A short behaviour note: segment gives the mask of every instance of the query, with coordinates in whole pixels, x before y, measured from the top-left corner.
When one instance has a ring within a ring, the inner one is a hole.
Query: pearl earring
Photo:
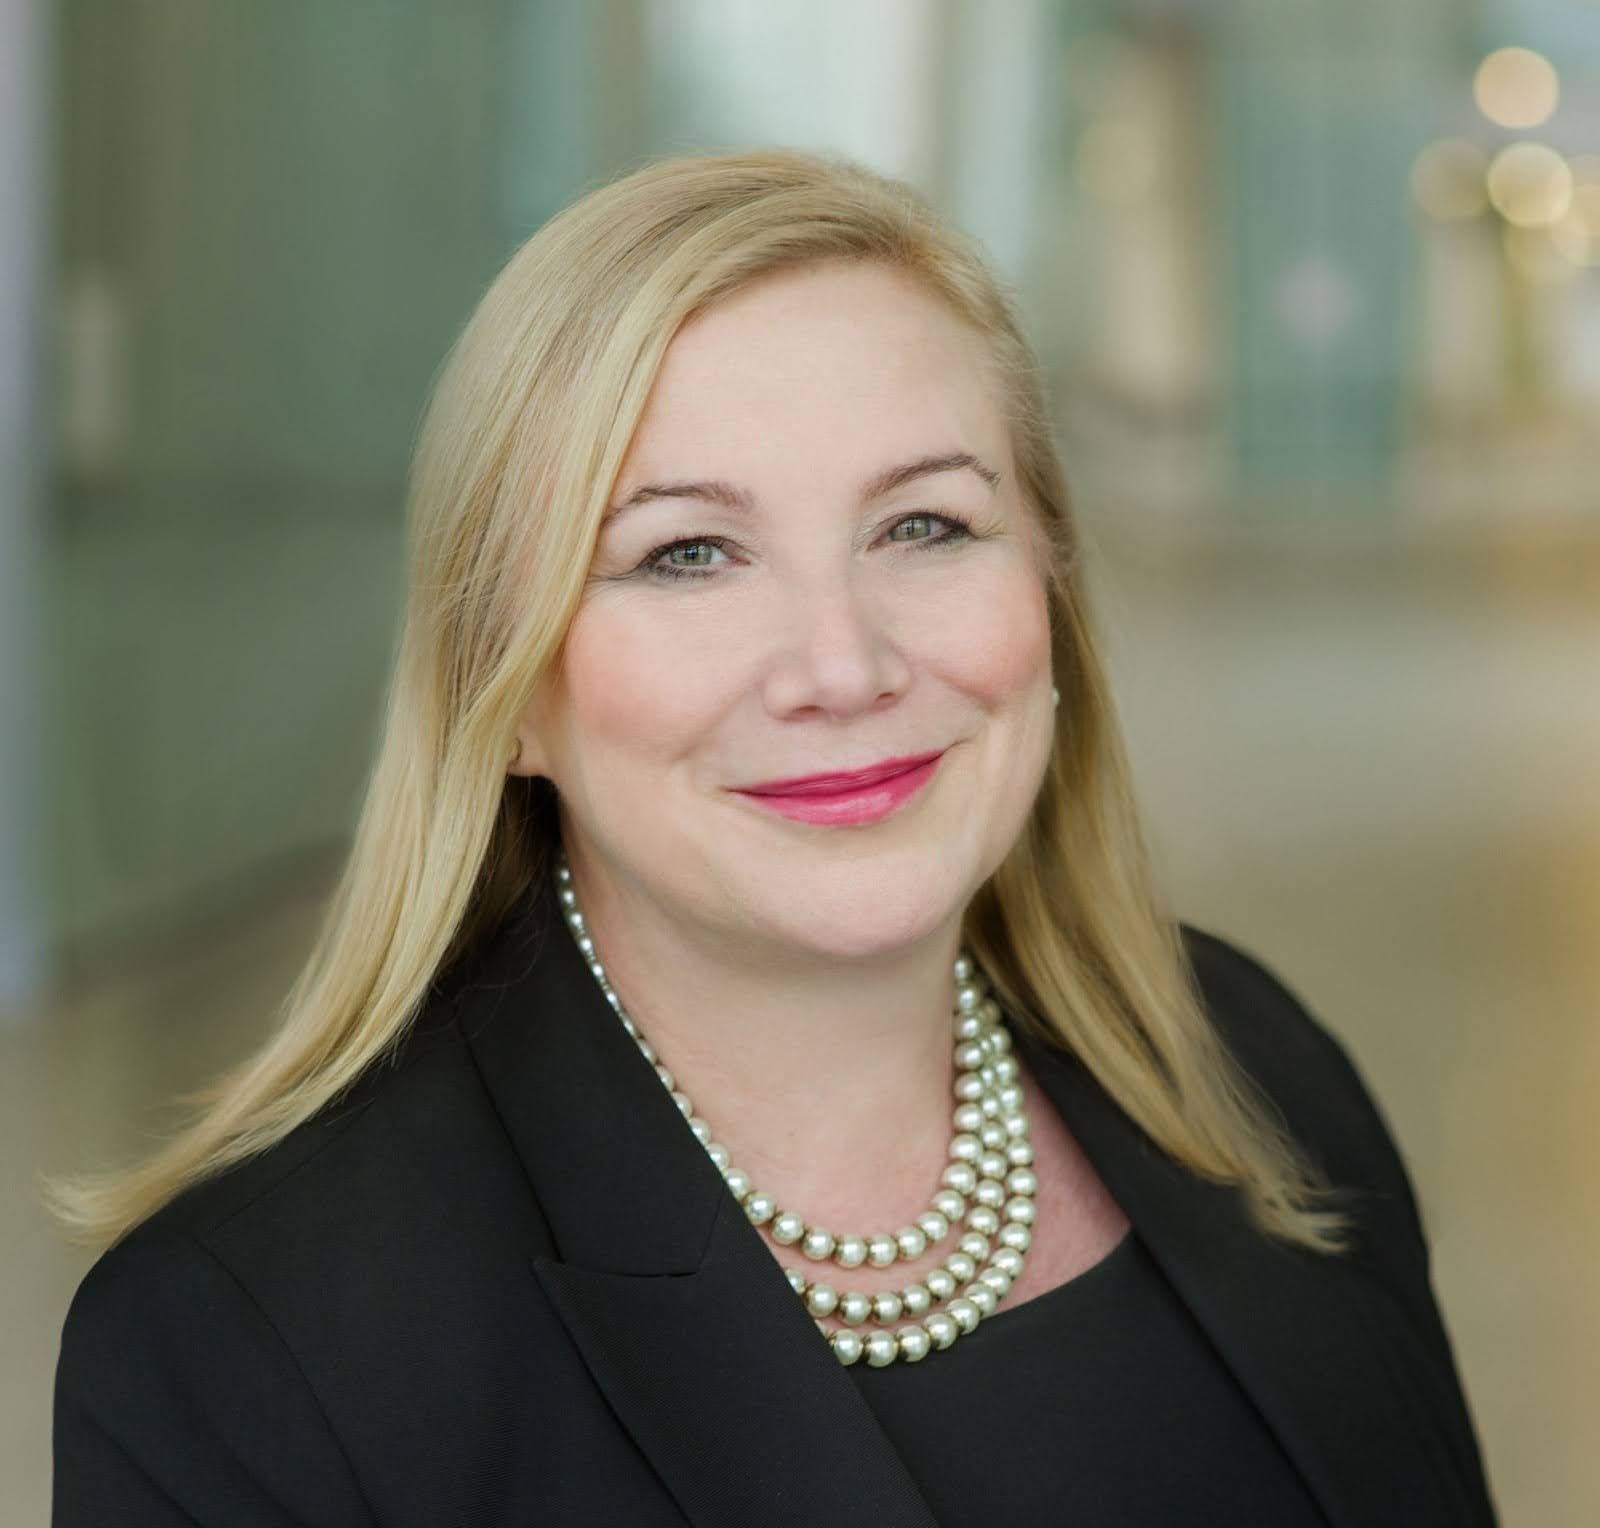
[[[1059,705],[1060,699],[1060,693],[1058,687],[1052,686],[1052,699],[1053,705]]]

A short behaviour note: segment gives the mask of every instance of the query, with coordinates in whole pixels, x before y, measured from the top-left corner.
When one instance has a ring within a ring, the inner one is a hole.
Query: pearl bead
[[[680,1091],[672,1091],[671,1097],[681,1113],[687,1117],[692,1113],[692,1104],[686,1095]]]
[[[892,1265],[899,1257],[899,1247],[894,1239],[885,1235],[880,1234],[867,1238],[867,1260],[875,1267],[886,1267]]]
[[[1004,1246],[1020,1253],[1026,1253],[1031,1245],[1031,1232],[1028,1226],[1015,1222],[1009,1222],[999,1231],[999,1239]]]
[[[970,981],[960,983],[956,990],[956,1007],[963,1012],[974,1012],[980,1007],[985,995],[979,987]]]
[[[1031,1143],[1024,1139],[1010,1140],[1005,1148],[1005,1153],[1009,1161],[1014,1165],[1021,1166],[1031,1165],[1034,1160],[1034,1152]]]
[[[1009,1032],[1005,1028],[996,1027],[989,1030],[989,1042],[992,1050],[999,1054],[1003,1054],[1010,1051],[1012,1044]]]
[[[837,1309],[840,1319],[850,1326],[860,1325],[872,1315],[873,1303],[869,1296],[859,1291],[848,1291],[841,1296]]]
[[[901,1258],[908,1261],[917,1259],[927,1250],[928,1236],[917,1227],[906,1227],[896,1233],[895,1238]]]
[[[993,1065],[997,1080],[1003,1083],[1010,1083],[1016,1080],[1018,1073],[1018,1066],[1014,1057],[1006,1055],[995,1058]]]
[[[1004,1117],[1004,1125],[1008,1135],[1013,1138],[1025,1137],[1029,1131],[1029,1123],[1025,1116],[1017,1113]]]
[[[896,1334],[899,1356],[909,1362],[918,1362],[930,1352],[931,1342],[928,1334],[923,1327],[913,1324],[900,1327]]]
[[[873,1367],[883,1367],[894,1361],[898,1354],[898,1344],[895,1337],[890,1333],[882,1331],[874,1331],[867,1338],[865,1344],[865,1355],[867,1363]]]
[[[805,1299],[807,1307],[814,1316],[821,1317],[831,1314],[839,1304],[839,1296],[837,1291],[827,1284],[813,1284],[806,1293]]]
[[[835,1355],[843,1365],[847,1366],[855,1363],[861,1358],[864,1348],[863,1340],[859,1334],[848,1330],[840,1330],[831,1334],[830,1339]]]
[[[971,1163],[956,1161],[950,1163],[944,1170],[941,1180],[943,1185],[963,1195],[971,1195],[978,1181],[976,1172]]]
[[[1005,1203],[1007,1197],[1004,1185],[996,1180],[984,1178],[976,1186],[973,1196],[979,1204],[996,1210]]]
[[[964,953],[959,955],[954,962],[953,967],[954,979],[958,982],[965,982],[970,980],[974,973],[974,967],[971,958]]]
[[[1019,1196],[1010,1200],[1005,1207],[1005,1215],[1008,1220],[1030,1226],[1035,1219],[1035,1206],[1032,1199]]]
[[[806,1229],[801,1217],[791,1212],[784,1212],[776,1217],[771,1223],[770,1230],[774,1239],[782,1245],[791,1245],[800,1240]]]
[[[976,1232],[968,1232],[959,1243],[960,1251],[980,1262],[986,1261],[990,1257],[991,1247],[989,1239],[985,1236]]]
[[[807,1230],[801,1242],[801,1248],[803,1255],[812,1260],[819,1261],[829,1258],[835,1249],[835,1238],[823,1228],[814,1227]]]
[[[992,1149],[984,1152],[974,1164],[983,1178],[1003,1180],[1009,1170],[1009,1165],[1004,1153]]]
[[[965,1198],[952,1188],[944,1188],[935,1194],[932,1201],[933,1209],[951,1222],[959,1220],[966,1214],[967,1206]]]
[[[669,1069],[658,1062],[654,1068],[660,1081],[670,1091],[676,1087],[676,1079]]]
[[[994,1290],[986,1284],[975,1282],[963,1289],[963,1296],[975,1306],[983,1316],[991,1315],[997,1306],[998,1300]]]
[[[872,1297],[873,1314],[879,1322],[887,1325],[898,1319],[903,1314],[903,1303],[899,1295],[891,1291],[883,1291]]]
[[[1031,1169],[1023,1167],[1013,1169],[1006,1177],[1005,1184],[1013,1195],[1034,1196],[1038,1186],[1037,1177]]]
[[[858,1267],[866,1261],[868,1252],[866,1240],[857,1235],[848,1235],[838,1239],[833,1256],[836,1263],[843,1268],[852,1269]]]
[[[1014,1280],[1022,1271],[1025,1262],[1022,1253],[1009,1246],[1003,1245],[995,1250],[991,1259],[992,1266],[1010,1276]]]
[[[925,1276],[923,1281],[933,1299],[942,1301],[950,1298],[955,1292],[958,1286],[956,1278],[946,1269],[941,1267],[929,1271]]]
[[[955,1037],[961,1041],[970,1041],[980,1037],[985,1027],[981,1016],[976,1013],[962,1013],[957,1017],[954,1028]]]
[[[922,1323],[934,1346],[941,1350],[949,1348],[961,1333],[961,1327],[948,1313],[940,1312],[931,1315]]]
[[[697,1116],[691,1115],[689,1119],[689,1128],[699,1142],[704,1146],[711,1142],[711,1133],[710,1128],[705,1121]]]
[[[1007,1129],[1003,1122],[997,1119],[986,1121],[979,1131],[979,1139],[983,1148],[997,1151],[1003,1148],[1009,1137]]]
[[[954,1136],[949,1145],[948,1154],[953,1161],[975,1163],[982,1152],[982,1144],[977,1136],[964,1131]]]
[[[906,1314],[917,1317],[925,1315],[931,1307],[932,1297],[927,1287],[920,1283],[913,1283],[900,1291],[903,1307]]]
[[[760,1225],[771,1220],[776,1212],[776,1202],[771,1195],[757,1192],[750,1195],[744,1201],[745,1214],[753,1224]]]
[[[988,1053],[986,1048],[981,1042],[974,1040],[962,1044],[955,1049],[954,1058],[957,1067],[965,1071],[976,1070],[984,1064]]]
[[[963,1073],[955,1080],[954,1093],[957,1098],[966,1101],[974,1101],[981,1097],[984,1091],[982,1079],[971,1073]]]
[[[640,1053],[647,1062],[654,1063],[656,1059],[656,1053],[651,1045],[641,1038],[637,1038],[635,1043]]]
[[[998,1089],[997,1094],[1003,1110],[1007,1112],[1016,1112],[1023,1104],[1023,1089],[1017,1084],[1013,1082],[1006,1084]]]
[[[808,1282],[804,1273],[797,1269],[785,1267],[784,1273],[792,1289],[798,1294],[803,1295],[806,1291]]]
[[[925,1212],[918,1218],[917,1225],[925,1238],[923,1250],[930,1244],[936,1244],[948,1235],[951,1227],[949,1218],[936,1208]]]
[[[712,1140],[705,1148],[707,1154],[720,1170],[728,1168],[730,1161],[729,1154],[724,1146]]]
[[[990,1267],[979,1274],[978,1282],[990,1288],[998,1299],[1004,1296],[1011,1287],[1012,1277],[999,1267]]]
[[[748,1175],[738,1168],[730,1168],[724,1174],[724,1179],[731,1193],[742,1202],[745,1196],[750,1192],[751,1184]]]
[[[966,1282],[974,1277],[976,1266],[974,1259],[968,1254],[958,1251],[950,1255],[945,1261],[945,1266],[951,1275],[959,1282]]]
[[[951,1301],[947,1307],[947,1313],[959,1326],[964,1334],[970,1334],[978,1325],[982,1318],[982,1313],[970,1298],[958,1298]]]
[[[1000,1227],[1000,1217],[995,1210],[987,1206],[978,1206],[972,1210],[966,1218],[966,1223],[970,1229],[986,1236],[994,1236]]]
[[[954,1128],[960,1132],[969,1133],[978,1130],[983,1123],[984,1115],[981,1105],[973,1103],[963,1103],[954,1110],[952,1120]]]

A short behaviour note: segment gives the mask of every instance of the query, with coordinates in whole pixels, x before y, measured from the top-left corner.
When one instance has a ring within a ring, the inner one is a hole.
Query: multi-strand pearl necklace
[[[883,1367],[899,1359],[915,1363],[934,1349],[946,1349],[990,1315],[1021,1274],[1032,1237],[1037,1183],[1017,1065],[1000,1008],[965,952],[954,962],[954,1127],[940,1187],[917,1220],[892,1234],[837,1236],[780,1205],[738,1169],[621,1004],[604,971],[580,909],[564,853],[558,853],[555,873],[559,898],[574,939],[601,991],[675,1103],[750,1221],[783,1247],[797,1246],[808,1262],[849,1269],[914,1261],[961,1230],[956,1248],[917,1282],[873,1292],[844,1291],[796,1266],[783,1270],[841,1363]],[[835,1331],[823,1323],[829,1315],[845,1323]]]

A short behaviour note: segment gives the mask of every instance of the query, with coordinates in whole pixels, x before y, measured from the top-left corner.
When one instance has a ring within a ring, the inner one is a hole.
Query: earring
[[[1053,705],[1059,705],[1060,699],[1060,694],[1059,689],[1054,686],[1052,688],[1052,699]]]
[[[509,765],[516,765],[520,760],[522,749],[522,741],[519,737],[516,741],[515,749],[509,761]]]

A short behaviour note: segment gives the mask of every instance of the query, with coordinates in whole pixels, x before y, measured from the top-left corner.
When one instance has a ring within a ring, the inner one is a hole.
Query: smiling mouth
[[[921,761],[862,783],[839,785],[841,777],[848,782],[852,776],[823,777],[828,788],[819,788],[815,780],[804,782],[805,789],[735,791],[760,810],[795,822],[828,828],[865,827],[891,817],[917,797],[934,777],[946,751],[922,756]]]
[[[770,797],[839,796],[852,794],[931,764],[943,754],[943,749],[920,754],[887,759],[859,771],[797,777],[734,788],[742,794]]]

